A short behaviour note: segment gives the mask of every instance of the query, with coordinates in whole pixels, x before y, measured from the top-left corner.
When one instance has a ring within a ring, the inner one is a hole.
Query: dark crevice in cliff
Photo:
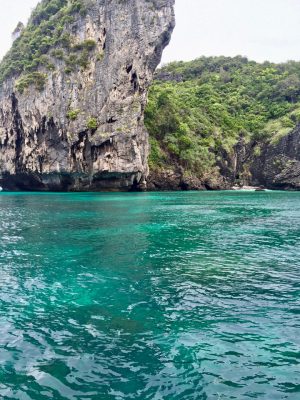
[[[96,146],[96,145],[91,146],[91,158],[95,163],[100,156],[104,157],[104,154],[106,159],[110,159],[112,158],[113,142],[112,138],[109,138],[109,139]]]
[[[139,83],[138,76],[136,72],[133,72],[131,78],[131,83],[133,87],[134,92],[138,91],[139,87]]]
[[[24,138],[24,132],[21,115],[20,115],[18,107],[18,100],[15,94],[16,93],[12,93],[11,98],[11,105],[12,109],[13,119],[11,134],[15,133],[15,163],[16,171],[20,172],[24,169],[23,164],[22,150],[23,146]]]
[[[87,129],[86,131],[80,132],[78,136],[79,137],[78,141],[73,144],[71,148],[71,152],[73,163],[75,167],[78,172],[83,172],[88,174],[92,172],[92,163],[91,148],[91,144],[89,138],[89,132]]]
[[[117,122],[117,119],[116,118],[112,116],[111,118],[110,116],[109,120],[108,118],[106,122],[109,124],[111,124]]]
[[[131,63],[130,65],[126,67],[126,72],[129,74],[132,70],[133,66]]]
[[[102,50],[104,51],[106,48],[106,38],[107,32],[105,26],[103,29],[103,41]]]

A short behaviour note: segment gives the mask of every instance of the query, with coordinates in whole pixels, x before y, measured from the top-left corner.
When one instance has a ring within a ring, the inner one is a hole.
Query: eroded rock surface
[[[254,184],[264,185],[266,187],[271,189],[292,190],[300,190],[300,124],[294,131],[280,139],[278,143],[269,144],[264,147],[261,155],[254,159],[251,166],[252,182]]]
[[[21,90],[17,89],[17,84],[24,74],[13,76],[3,82],[0,87],[0,185],[6,189],[45,190],[130,190],[144,187],[148,171],[147,159],[149,150],[148,139],[143,120],[148,88],[152,80],[154,72],[161,59],[162,51],[169,41],[174,25],[174,0],[82,0],[85,4],[86,12],[75,15],[75,20],[64,25],[64,31],[70,34],[72,48],[80,48],[81,43],[95,43],[89,54],[88,63],[84,68],[80,65],[67,69],[65,60],[53,56],[53,50],[46,52],[54,68],[50,71],[40,65],[38,72],[45,75],[45,82],[42,89],[33,84]]]

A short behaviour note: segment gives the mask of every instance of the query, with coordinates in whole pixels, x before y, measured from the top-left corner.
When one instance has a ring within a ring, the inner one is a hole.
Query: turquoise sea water
[[[0,399],[98,399],[178,400],[203,399],[300,399],[300,193],[267,192],[261,193],[219,192],[189,193],[115,194],[47,194],[1,193],[0,199]]]

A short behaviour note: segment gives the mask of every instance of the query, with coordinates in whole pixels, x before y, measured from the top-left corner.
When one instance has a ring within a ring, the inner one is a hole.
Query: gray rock
[[[266,144],[260,156],[255,157],[251,165],[251,171],[253,184],[263,185],[270,189],[295,190],[300,190],[300,124],[289,134],[280,139],[278,143],[274,144]]]
[[[147,161],[149,149],[147,133],[144,126],[144,111],[147,99],[147,92],[155,70],[161,59],[163,49],[169,42],[174,25],[174,0],[85,0],[88,5],[88,13],[84,16],[78,13],[74,22],[67,28],[71,34],[74,45],[90,38],[96,42],[96,48],[91,52],[88,66],[84,70],[79,67],[70,74],[66,74],[64,61],[51,59],[55,66],[55,71],[45,71],[42,66],[39,71],[47,73],[47,79],[43,91],[38,91],[33,85],[20,94],[16,89],[17,76],[5,81],[0,87],[0,185],[6,189],[41,190],[120,190],[141,189],[145,187],[148,173],[148,165]],[[76,110],[78,114],[74,120],[67,117],[68,111]],[[92,119],[95,126],[88,129],[88,122]]]

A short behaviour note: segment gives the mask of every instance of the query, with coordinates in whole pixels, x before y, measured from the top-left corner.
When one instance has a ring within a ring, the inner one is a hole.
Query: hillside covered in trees
[[[247,183],[251,174],[249,170],[249,160],[260,155],[265,145],[269,143],[274,145],[295,128],[300,121],[300,62],[291,61],[283,64],[276,64],[268,62],[260,64],[238,55],[234,58],[222,57],[202,57],[190,62],[175,62],[165,66],[157,72],[156,80],[151,89],[146,114],[146,125],[150,134],[151,147],[150,164],[151,175],[163,179],[177,173],[189,179],[193,176],[202,182],[209,181],[212,186],[221,186],[220,181],[228,180],[228,184],[237,183]],[[242,149],[245,158],[241,170],[237,170],[238,153]]]

